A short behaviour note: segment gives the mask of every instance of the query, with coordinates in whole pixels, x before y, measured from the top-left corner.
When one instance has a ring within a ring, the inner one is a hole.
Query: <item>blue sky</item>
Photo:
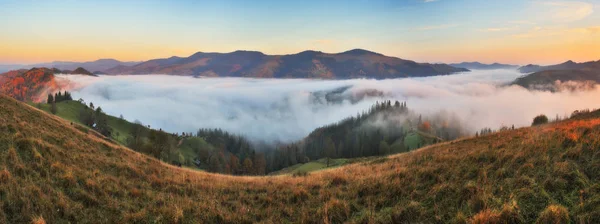
[[[495,1],[455,0],[426,1],[422,0],[324,1],[309,0],[299,1],[250,1],[232,0],[210,1],[99,1],[65,0],[61,1],[0,0],[0,28],[4,34],[0,36],[0,63],[26,63],[59,60],[83,61],[109,57],[124,60],[144,60],[175,55],[188,56],[198,51],[213,52],[228,52],[240,49],[261,51],[270,54],[288,54],[310,49],[328,52],[338,52],[356,48],[362,48],[393,56],[426,62],[493,61],[522,64],[531,63],[555,63],[571,59],[578,61],[600,60],[600,17],[597,12],[598,1],[537,1],[517,0]]]

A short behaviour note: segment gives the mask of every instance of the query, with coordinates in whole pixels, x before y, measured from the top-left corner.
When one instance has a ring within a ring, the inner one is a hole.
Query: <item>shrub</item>
[[[344,178],[340,176],[337,176],[333,177],[330,183],[331,186],[336,186],[343,185],[347,184],[347,180]]]
[[[10,172],[5,168],[6,169],[1,170],[0,173],[0,184],[7,183],[11,180],[11,176],[12,177]]]
[[[32,222],[34,224],[46,224],[46,222],[44,218],[40,216],[36,217],[32,220]]]
[[[469,220],[468,219],[462,212],[458,212],[455,217],[451,220],[451,223],[458,224],[467,224]]]
[[[498,224],[502,223],[500,217],[500,213],[495,210],[485,209],[472,217],[471,222],[473,224]]]
[[[324,205],[324,218],[325,223],[343,223],[347,220],[350,215],[350,208],[346,202],[335,199],[332,199]]]
[[[291,175],[294,177],[307,177],[309,174],[309,172],[302,170],[295,172]]]
[[[302,202],[308,199],[310,195],[308,191],[307,191],[303,188],[295,188],[293,191],[293,195],[291,201],[295,203]]]
[[[524,219],[528,223],[533,223],[538,216],[539,212],[543,210],[549,203],[550,199],[549,195],[542,189],[536,187],[532,188],[530,187],[526,187],[515,191],[516,201],[518,202],[519,210],[522,215]]]
[[[409,204],[392,214],[392,223],[404,223],[423,222],[422,218],[425,212],[424,213],[424,208],[422,207],[420,203],[412,201]]]
[[[549,205],[545,210],[540,213],[540,215],[537,220],[536,223],[553,224],[557,224],[570,223],[570,220],[567,208],[564,207],[559,205]]]
[[[539,115],[537,116],[533,119],[532,127],[533,126],[535,126],[544,124],[548,123],[548,119],[546,115]]]
[[[514,224],[521,223],[525,223],[524,219],[520,213],[519,208],[516,202],[512,201],[511,203],[504,204],[499,217],[502,223],[510,223]]]

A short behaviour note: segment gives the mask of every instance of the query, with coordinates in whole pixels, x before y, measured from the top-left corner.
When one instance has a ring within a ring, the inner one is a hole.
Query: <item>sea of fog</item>
[[[97,76],[59,75],[61,82],[68,83],[74,98],[92,102],[109,114],[116,116],[123,115],[128,121],[136,121],[171,132],[195,132],[200,128],[218,128],[246,136],[254,140],[275,141],[292,141],[301,139],[317,127],[333,123],[367,109],[378,100],[394,100],[405,101],[411,110],[426,115],[449,114],[459,119],[463,126],[473,133],[484,127],[498,128],[503,125],[528,126],[536,115],[545,114],[551,117],[568,115],[575,109],[600,108],[600,90],[580,92],[553,92],[530,91],[521,87],[505,85],[523,75],[514,70],[471,71],[472,72],[446,76],[385,80],[356,79],[348,80],[266,79],[236,78],[200,78],[160,75]],[[324,93],[335,91],[338,101],[326,101]],[[356,97],[366,92],[381,92],[370,97]]]

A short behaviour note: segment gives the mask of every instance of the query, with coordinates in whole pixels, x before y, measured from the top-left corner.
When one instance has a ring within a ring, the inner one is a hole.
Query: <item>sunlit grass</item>
[[[388,223],[392,222],[407,223],[470,222],[479,223],[498,222],[529,223],[560,219],[578,223],[600,223],[600,118],[594,117],[502,132],[478,138],[465,139],[430,146],[415,151],[314,172],[301,176],[286,175],[263,177],[243,177],[214,174],[175,167],[104,140],[89,132],[82,131],[61,118],[37,110],[6,97],[0,95],[0,223],[153,223],[238,223],[255,222],[278,223],[294,222],[303,223]]]

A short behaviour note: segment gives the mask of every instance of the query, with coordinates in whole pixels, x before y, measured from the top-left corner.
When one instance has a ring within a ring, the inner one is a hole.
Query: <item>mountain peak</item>
[[[71,74],[85,75],[89,75],[93,76],[94,74],[81,67],[76,68],[73,72],[72,70]]]
[[[119,63],[121,62],[115,59],[107,58],[103,58],[105,59],[99,59],[93,62],[100,63]]]
[[[381,54],[374,52],[362,49],[357,49],[359,48],[355,49],[354,49],[340,53],[340,54],[355,55],[357,56],[371,54],[377,55],[381,55]]]

